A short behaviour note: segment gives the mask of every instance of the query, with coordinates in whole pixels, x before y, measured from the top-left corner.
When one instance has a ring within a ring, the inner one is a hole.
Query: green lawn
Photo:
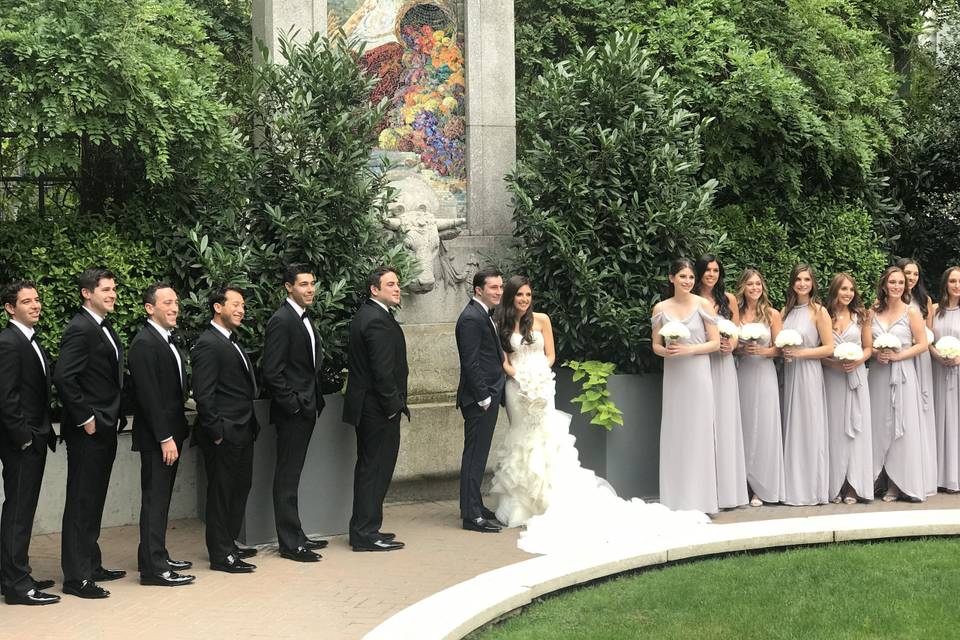
[[[742,554],[655,569],[551,597],[503,623],[469,636],[474,640],[623,639],[627,638],[688,639],[760,639],[789,638],[818,639],[855,638],[960,638],[960,539],[953,538],[827,546],[751,555]]]

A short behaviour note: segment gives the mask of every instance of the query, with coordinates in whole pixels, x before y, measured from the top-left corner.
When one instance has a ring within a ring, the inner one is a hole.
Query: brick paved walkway
[[[397,611],[431,594],[483,572],[532,557],[516,548],[517,530],[494,534],[468,533],[460,529],[455,501],[387,505],[385,529],[396,532],[409,547],[392,553],[352,553],[344,536],[333,538],[321,564],[301,564],[279,558],[275,547],[265,547],[254,560],[259,568],[253,575],[230,575],[209,570],[204,549],[202,524],[195,519],[172,522],[167,545],[174,557],[194,561],[195,585],[173,588],[139,586],[135,558],[138,534],[135,527],[106,528],[100,537],[107,567],[128,570],[126,579],[103,584],[114,594],[108,599],[90,602],[66,595],[61,603],[45,607],[14,607],[0,604],[0,625],[4,638],[55,637],[63,640],[99,638],[170,638],[197,639],[284,638],[333,640],[358,638]],[[714,520],[719,524],[751,520],[898,509],[960,508],[960,496],[938,495],[922,505],[905,504],[835,505],[806,508],[777,506],[742,508],[722,513]],[[36,536],[30,549],[35,578],[55,578],[59,584],[50,591],[60,594],[59,534]]]

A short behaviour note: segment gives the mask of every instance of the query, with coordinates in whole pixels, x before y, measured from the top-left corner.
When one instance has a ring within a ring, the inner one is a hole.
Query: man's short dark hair
[[[388,265],[381,265],[373,270],[368,277],[368,292],[370,287],[375,287],[381,289],[382,277],[388,273],[392,273],[396,274],[396,270],[392,267]]]
[[[283,271],[283,283],[293,285],[296,283],[298,274],[308,274],[315,275],[313,269],[308,265],[301,263],[291,263],[286,266]]]
[[[2,293],[0,296],[0,301],[4,305],[8,304],[16,308],[17,301],[19,292],[24,289],[37,289],[36,285],[33,281],[27,280],[20,280],[11,283],[4,287]]]
[[[169,283],[162,281],[158,281],[150,285],[143,291],[142,298],[142,303],[147,304],[156,305],[157,293],[160,289],[174,289]]]
[[[479,270],[475,273],[472,282],[474,295],[477,288],[483,289],[488,278],[498,277],[502,277],[502,273],[496,268],[492,266]]]
[[[111,270],[104,268],[89,268],[81,273],[78,278],[78,284],[82,299],[82,289],[93,292],[99,284],[100,280],[105,279],[111,279],[116,280],[116,276]]]
[[[228,292],[232,291],[237,293],[243,297],[244,293],[242,289],[233,286],[226,285],[217,287],[210,291],[208,298],[208,304],[211,314],[215,315],[216,313],[214,305],[218,304],[223,305],[225,304]]]

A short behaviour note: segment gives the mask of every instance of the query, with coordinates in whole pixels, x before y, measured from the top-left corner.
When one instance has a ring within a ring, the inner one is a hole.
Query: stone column
[[[327,0],[254,0],[252,8],[252,23],[255,46],[254,51],[255,61],[261,62],[258,40],[263,42],[266,46],[271,60],[276,60],[279,54],[279,34],[293,30],[297,32],[293,40],[301,42],[309,39],[314,32],[326,33],[327,23]]]

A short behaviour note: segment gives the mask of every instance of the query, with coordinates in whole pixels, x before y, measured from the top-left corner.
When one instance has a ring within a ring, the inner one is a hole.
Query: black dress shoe
[[[122,570],[112,570],[106,569],[101,566],[95,569],[91,577],[93,582],[102,582],[115,580],[123,578],[126,576],[126,571]]]
[[[65,581],[62,588],[63,592],[68,594],[87,599],[99,599],[108,597],[110,592],[100,587],[90,580],[84,580],[82,581]]]
[[[318,562],[322,556],[309,550],[304,547],[299,547],[293,551],[281,550],[280,553],[281,557],[299,562]]]
[[[9,594],[5,596],[6,603],[12,605],[46,605],[55,603],[60,601],[60,596],[46,593],[36,589],[32,589],[26,594],[21,595],[15,594]]]
[[[168,564],[172,570],[180,571],[187,570],[193,567],[192,562],[188,561],[168,559]]]
[[[252,573],[257,566],[246,562],[232,554],[226,557],[223,562],[211,562],[209,567],[213,570],[221,571],[229,573]]]
[[[481,516],[490,523],[501,528],[505,526],[496,516],[495,512],[490,510],[485,507],[481,507]]]
[[[258,549],[254,548],[246,547],[243,548],[237,547],[234,552],[240,559],[244,559],[256,556],[258,553]]]
[[[308,538],[305,542],[303,546],[307,549],[312,550],[318,550],[326,548],[329,544],[327,540],[312,540]]]
[[[493,524],[482,517],[480,517],[473,519],[463,519],[463,529],[473,531],[487,533],[497,533],[501,531],[500,527]]]
[[[42,591],[51,588],[56,584],[54,580],[50,579],[46,579],[44,580],[34,580],[33,582],[35,590]]]
[[[158,575],[142,575],[140,579],[141,585],[162,586],[178,586],[192,583],[196,579],[191,575],[182,575],[172,571],[168,571]]]
[[[406,545],[404,543],[393,540],[389,541],[380,539],[372,542],[353,544],[352,547],[353,551],[358,552],[383,552],[401,549]]]
[[[396,538],[396,534],[391,532],[377,532],[376,536],[377,535],[381,540],[390,541],[394,540]]]

